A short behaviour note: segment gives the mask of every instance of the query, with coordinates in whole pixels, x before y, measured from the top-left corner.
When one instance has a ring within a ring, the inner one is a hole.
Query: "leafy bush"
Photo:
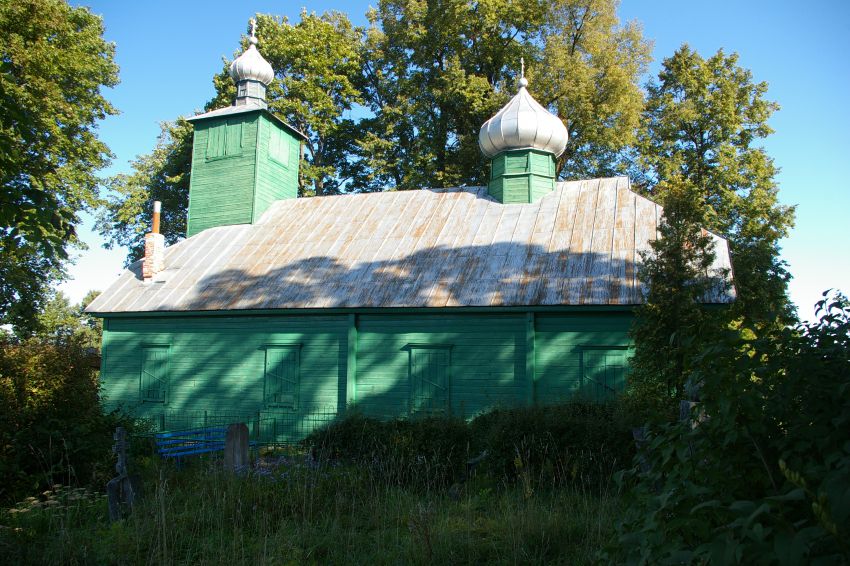
[[[497,410],[477,417],[471,424],[471,434],[476,452],[481,453],[486,450],[487,458],[481,462],[481,470],[501,479],[527,481],[531,479],[538,483],[556,485],[571,483],[595,483],[608,481],[614,472],[631,460],[634,451],[630,431],[620,417],[619,407],[616,403],[600,404],[584,402],[574,402],[561,405],[530,407]]]
[[[114,474],[110,451],[112,432],[117,425],[131,426],[118,414],[103,414],[98,395],[97,354],[74,336],[62,341],[34,338],[19,342],[7,337],[0,337],[0,501],[10,502],[54,484],[77,485],[103,484]]]
[[[469,429],[461,419],[431,417],[412,420],[399,419],[384,421],[365,417],[355,413],[332,423],[312,434],[303,441],[304,445],[310,447],[321,457],[365,466],[374,474],[385,481],[402,484],[415,484],[428,487],[446,485],[458,477],[468,456]]]
[[[498,410],[479,416],[470,423],[451,418],[433,418],[383,421],[354,414],[335,422],[311,435],[303,442],[322,456],[334,460],[364,465],[387,481],[439,486],[465,478],[467,461],[484,455],[476,465],[477,472],[502,481],[554,485],[606,481],[618,467],[630,461],[633,451],[630,433],[619,418],[616,405],[572,403],[566,405]]]
[[[634,484],[616,542],[606,559],[620,563],[848,563],[850,557],[850,455],[850,302],[840,296],[833,300],[825,299],[817,306],[823,317],[817,323],[778,330],[750,340],[734,332],[722,343],[705,351],[693,376],[702,383],[702,405],[694,412],[695,421],[655,428],[644,456],[650,470],[642,474],[638,461],[620,480]]]

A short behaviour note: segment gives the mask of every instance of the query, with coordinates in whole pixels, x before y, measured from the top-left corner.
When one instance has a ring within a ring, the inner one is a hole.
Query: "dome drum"
[[[265,100],[266,92],[266,85],[259,81],[249,80],[244,80],[237,83],[237,93],[235,103],[236,106],[268,106]]]
[[[535,202],[550,192],[555,189],[555,160],[551,153],[532,149],[508,150],[499,154],[491,161],[491,172],[488,184],[488,194],[503,204]]]

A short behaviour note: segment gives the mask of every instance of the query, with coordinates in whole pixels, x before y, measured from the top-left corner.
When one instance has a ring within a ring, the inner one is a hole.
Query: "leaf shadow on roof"
[[[448,248],[439,246],[419,251],[401,260],[342,263],[338,258],[315,256],[257,274],[238,269],[227,269],[198,280],[193,298],[179,306],[179,310],[234,310],[257,309],[424,307],[637,304],[642,301],[635,260],[625,259],[612,260],[609,254],[585,253],[545,252],[541,247],[503,243],[488,246],[486,256],[471,248]],[[163,304],[156,310],[173,310],[174,306]],[[717,276],[716,286],[722,287],[723,279]],[[563,273],[562,277],[545,276],[552,273]]]

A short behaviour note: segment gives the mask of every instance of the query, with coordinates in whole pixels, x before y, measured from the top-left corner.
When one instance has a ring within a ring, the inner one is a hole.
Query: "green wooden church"
[[[553,403],[581,396],[603,401],[624,387],[633,309],[644,296],[636,275],[640,255],[655,237],[662,209],[631,191],[627,177],[557,183],[554,159],[564,151],[568,135],[563,123],[532,98],[522,77],[517,95],[480,129],[480,147],[492,166],[488,186],[297,198],[301,133],[268,112],[264,92],[275,74],[250,37],[249,47],[230,67],[238,91],[234,105],[190,118],[195,127],[187,239],[167,248],[157,227],[146,237],[145,258],[131,266],[86,310],[104,318],[101,378],[107,404],[150,419],[162,430],[240,421],[248,423],[254,435],[264,439],[297,439],[331,418],[351,410],[382,417],[445,414],[470,417],[495,407]],[[729,279],[731,270],[727,242],[715,236],[717,279]],[[707,302],[724,303],[734,300],[733,286],[720,283]]]

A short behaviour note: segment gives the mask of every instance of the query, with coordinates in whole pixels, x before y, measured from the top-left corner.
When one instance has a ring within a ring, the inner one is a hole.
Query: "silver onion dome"
[[[568,139],[568,132],[562,121],[539,104],[527,91],[528,80],[523,76],[519,81],[519,88],[517,94],[496,114],[483,124],[479,132],[479,146],[486,157],[491,158],[504,151],[519,149],[534,149],[552,153],[556,158],[564,152]]]
[[[274,72],[271,66],[262,56],[256,48],[258,42],[256,37],[253,34],[249,39],[249,47],[237,58],[230,64],[230,73],[231,77],[237,84],[242,81],[257,81],[267,86],[274,79]]]

